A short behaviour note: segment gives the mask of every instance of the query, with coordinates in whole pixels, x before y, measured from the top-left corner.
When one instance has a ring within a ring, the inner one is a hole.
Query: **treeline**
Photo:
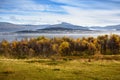
[[[111,35],[107,35],[99,36],[96,38],[92,37],[84,38],[86,37],[80,38],[75,39],[66,37],[59,38],[53,37],[55,38],[47,38],[42,36],[37,38],[25,39],[18,41],[16,40],[12,42],[8,42],[7,40],[4,40],[0,42],[0,55],[7,56],[5,57],[22,58],[38,57],[39,56],[44,57],[48,57],[56,55],[59,56],[86,56],[93,55],[98,53],[106,55],[119,54],[120,54],[120,36],[118,35],[113,34]]]

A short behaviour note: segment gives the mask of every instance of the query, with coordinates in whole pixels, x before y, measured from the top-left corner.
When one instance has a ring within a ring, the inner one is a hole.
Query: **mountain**
[[[43,30],[72,30],[70,28],[58,27],[50,27],[42,29]],[[41,30],[40,28],[39,30]]]
[[[84,27],[71,24],[69,23],[63,22],[59,24],[50,25],[42,29],[43,30],[90,30],[86,27]]]
[[[75,30],[88,31],[92,31],[90,30],[95,31],[114,31],[112,30],[117,31],[115,30],[120,31],[120,25],[114,25],[102,27],[98,26],[88,27],[79,26],[64,22],[63,22],[59,24],[49,25],[50,24],[44,25],[22,25],[14,24],[6,22],[0,22],[0,32],[14,32],[23,33],[21,32],[26,33],[24,32],[30,33],[32,33],[45,32],[43,31],[47,32],[45,30],[49,31],[47,30],[52,31],[50,30],[54,31],[59,30],[57,31],[70,30]]]
[[[28,24],[30,25],[21,25],[26,27],[26,30],[33,30],[42,29],[48,27],[50,25],[32,25]]]
[[[120,25],[112,25],[103,27],[97,26],[89,27],[90,30],[96,30],[105,31],[109,31],[107,30],[112,31],[116,31],[120,30]]]
[[[19,31],[14,32],[16,33],[40,33],[38,31],[30,30],[23,30]]]
[[[94,27],[89,27],[89,30],[98,31],[104,31],[108,30],[104,27],[96,26],[92,26]]]
[[[0,22],[0,32],[12,32],[20,30],[25,30],[25,26],[18,25],[10,23],[4,22]]]
[[[104,27],[107,29],[114,30],[120,30],[120,25],[113,25],[112,26],[108,26]]]

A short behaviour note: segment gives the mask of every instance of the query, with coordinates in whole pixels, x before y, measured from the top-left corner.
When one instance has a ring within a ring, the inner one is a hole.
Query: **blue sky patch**
[[[3,22],[3,21],[8,22],[23,24],[54,24],[60,22],[68,22],[74,24],[86,26],[103,26],[107,25],[120,24],[120,0],[0,0],[0,21]],[[12,20],[11,15],[15,17],[13,18]],[[23,20],[24,22],[21,21]],[[14,19],[15,18],[15,21]]]

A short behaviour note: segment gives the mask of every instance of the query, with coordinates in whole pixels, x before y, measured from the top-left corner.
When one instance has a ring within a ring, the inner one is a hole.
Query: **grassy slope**
[[[5,59],[1,59],[0,62],[0,80],[120,80],[120,61],[111,60],[97,61],[87,62],[83,60],[79,60],[65,61],[53,61],[45,59],[43,60],[40,59],[36,60],[25,60]]]

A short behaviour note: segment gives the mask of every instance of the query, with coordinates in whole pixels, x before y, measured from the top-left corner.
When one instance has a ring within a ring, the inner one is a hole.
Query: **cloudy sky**
[[[9,22],[19,24],[54,24],[62,22],[66,22],[78,25],[85,26],[98,26],[113,25],[120,24],[120,0],[0,0],[0,22]]]

